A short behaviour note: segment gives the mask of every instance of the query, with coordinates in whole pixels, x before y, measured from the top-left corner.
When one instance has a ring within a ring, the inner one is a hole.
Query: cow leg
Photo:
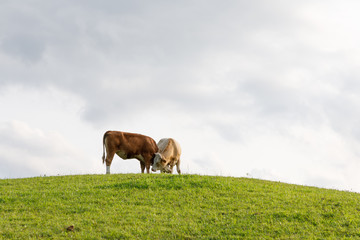
[[[113,158],[115,154],[115,152],[107,152],[106,161],[106,174],[110,174],[110,168]]]
[[[144,173],[145,168],[146,168],[147,173],[150,173],[150,169],[151,165],[152,155],[147,154],[145,155],[146,156],[142,155],[142,160],[144,161],[140,161],[141,163],[142,173]]]
[[[141,160],[140,162],[141,168],[141,173],[144,173],[145,167],[145,162],[144,164]]]
[[[150,172],[150,165],[151,165],[150,161],[147,161],[145,165],[147,173],[149,174]]]
[[[180,165],[180,158],[176,164],[176,167],[178,174],[181,174]]]
[[[147,174],[148,173],[150,173],[150,163],[146,162],[148,163],[142,163],[144,162],[140,161],[141,167],[141,172],[144,173],[146,167]]]
[[[173,169],[174,165],[170,165],[170,174],[174,173],[173,172]]]

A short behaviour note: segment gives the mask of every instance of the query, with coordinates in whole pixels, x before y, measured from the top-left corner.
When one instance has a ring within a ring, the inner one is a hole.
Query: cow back
[[[163,157],[165,159],[168,161],[174,160],[178,160],[180,158],[181,152],[181,148],[179,143],[173,139],[171,138],[162,138],[158,143],[159,152]]]
[[[155,141],[150,137],[143,135],[135,133],[131,133],[116,131],[109,131],[105,133],[105,139],[108,145],[117,151],[124,151],[129,158],[139,154],[147,154],[145,153],[153,154],[158,151],[158,148]]]

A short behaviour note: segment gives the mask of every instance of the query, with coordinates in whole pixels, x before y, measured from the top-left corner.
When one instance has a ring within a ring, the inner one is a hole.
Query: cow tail
[[[103,137],[103,157],[102,155],[103,165],[105,162],[105,144],[106,132]]]

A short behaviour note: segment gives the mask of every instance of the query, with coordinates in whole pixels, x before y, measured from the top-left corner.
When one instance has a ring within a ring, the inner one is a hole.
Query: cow
[[[180,166],[180,162],[181,148],[178,142],[171,138],[162,138],[157,144],[159,150],[155,155],[154,161],[152,167],[152,171],[157,172],[155,171],[160,170],[161,172],[172,173],[174,165],[176,165],[178,174],[181,174]]]
[[[125,160],[134,158],[140,161],[141,168],[141,172],[144,173],[145,167],[148,174],[151,165],[152,165],[156,152],[158,152],[158,148],[155,141],[150,137],[139,134],[134,133],[130,133],[118,131],[107,131],[103,137],[103,157],[102,155],[103,164],[106,163],[106,173],[110,175],[110,168],[114,155],[117,154],[121,158]],[[106,150],[106,159],[105,156],[105,148]]]

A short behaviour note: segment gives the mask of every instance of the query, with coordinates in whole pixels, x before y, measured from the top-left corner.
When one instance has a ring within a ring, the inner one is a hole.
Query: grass
[[[120,174],[118,175],[93,175],[46,177],[0,180],[0,239],[356,239],[360,239],[360,195],[355,193],[286,184],[255,179],[190,175],[144,174]],[[67,226],[74,226],[74,231],[67,231]]]

